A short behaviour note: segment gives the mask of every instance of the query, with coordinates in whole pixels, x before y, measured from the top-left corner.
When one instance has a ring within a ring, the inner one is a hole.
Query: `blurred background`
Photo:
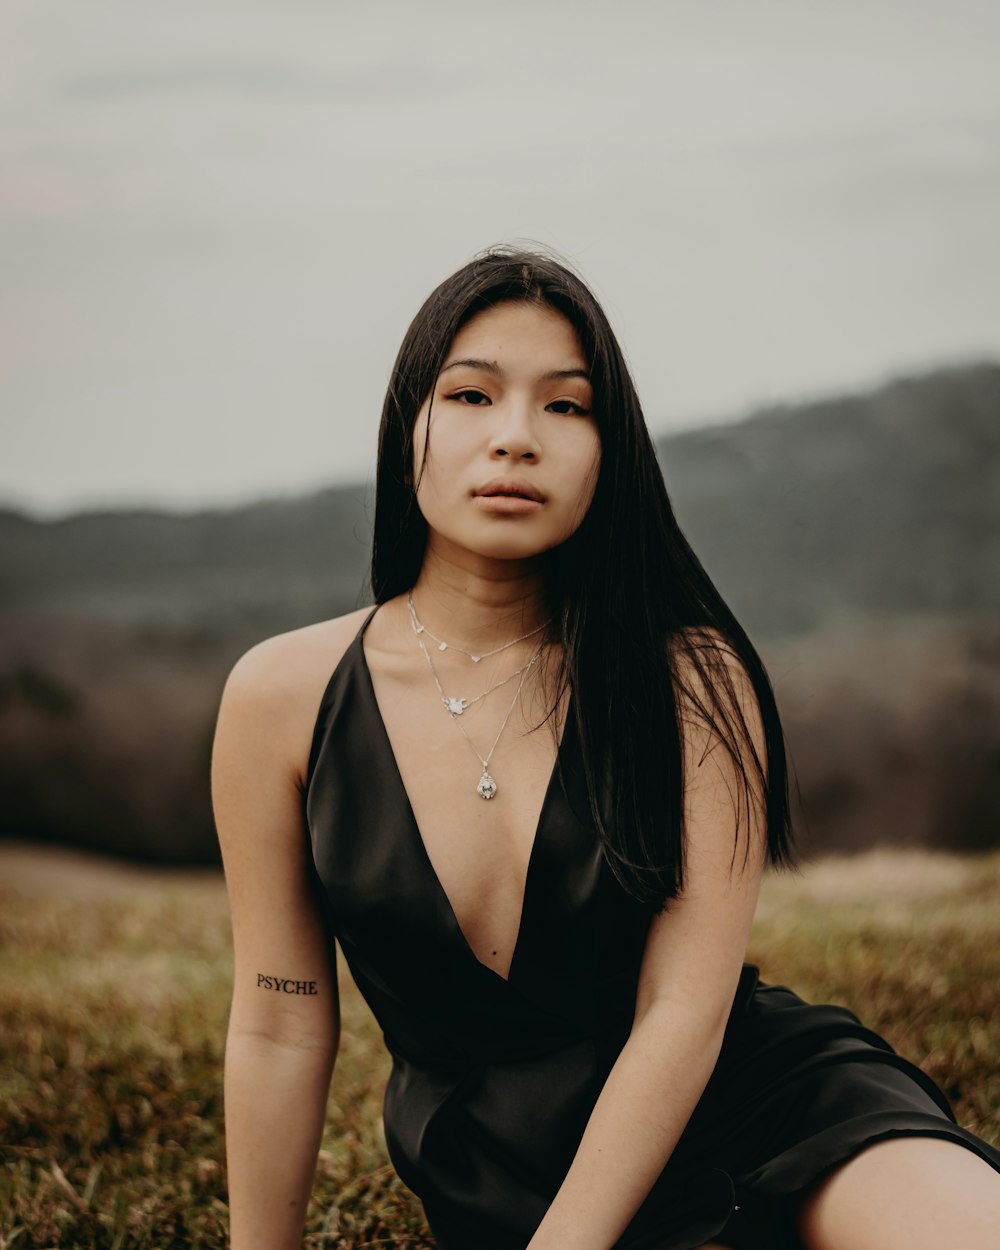
[[[255,641],[364,604],[378,412],[396,347],[419,304],[437,282],[490,242],[530,238],[555,248],[588,279],[618,330],[634,371],[681,526],[770,667],[800,793],[796,826],[807,854],[881,846],[973,850],[1000,846],[1000,76],[996,72],[1000,9],[989,3],[638,3],[321,3],[317,0],[7,1],[0,17],[0,837],[94,848],[167,864],[216,860],[208,771],[215,714],[228,668]]]

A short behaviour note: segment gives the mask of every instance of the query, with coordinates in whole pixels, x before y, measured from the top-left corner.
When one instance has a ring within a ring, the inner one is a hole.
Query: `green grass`
[[[150,880],[128,889],[0,894],[0,1247],[128,1248],[226,1245],[227,1216],[222,1133],[221,1069],[230,984],[230,942],[222,881],[187,886]],[[766,883],[750,951],[767,981],[789,984],[808,999],[842,1002],[935,1077],[952,1099],[960,1122],[1000,1146],[1000,919],[1000,853],[979,859],[884,853],[850,862],[831,861]],[[305,1240],[307,1247],[348,1250],[365,1245],[432,1247],[418,1204],[394,1177],[386,1159],[380,1124],[381,1091],[388,1069],[377,1029],[352,985],[343,984],[344,1029]]]

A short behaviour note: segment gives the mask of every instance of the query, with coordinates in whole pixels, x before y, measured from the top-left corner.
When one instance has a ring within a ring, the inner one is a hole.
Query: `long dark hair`
[[[682,693],[729,753],[739,777],[748,815],[752,790],[766,803],[767,860],[777,866],[791,861],[791,826],[784,738],[770,681],[756,651],[678,527],[632,379],[607,317],[586,285],[568,266],[543,252],[500,245],[481,254],[433,290],[410,325],[395,362],[385,400],[379,434],[371,589],[380,604],[415,585],[424,553],[428,528],[416,502],[416,483],[412,469],[414,425],[459,330],[475,315],[504,301],[541,302],[565,316],[574,327],[589,365],[601,448],[599,475],[591,507],[572,538],[546,554],[546,591],[553,614],[549,639],[562,654],[556,703],[568,685],[573,695],[591,813],[609,864],[622,886],[639,900],[660,907],[682,891],[684,876],[684,790],[678,692]],[[733,657],[740,662],[759,704],[766,748],[763,761],[752,741],[733,678]]]

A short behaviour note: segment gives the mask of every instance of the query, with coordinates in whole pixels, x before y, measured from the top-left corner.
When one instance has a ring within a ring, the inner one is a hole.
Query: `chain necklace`
[[[537,628],[490,651],[475,654],[453,644],[448,643],[437,637],[424,625],[419,620],[412,600],[412,589],[407,592],[407,602],[414,630],[418,635],[425,634],[437,644],[437,649],[442,652],[450,649],[466,656],[476,665],[483,659],[499,653],[509,648],[517,643],[533,636],[546,628],[550,621],[545,622]]]
[[[467,708],[479,702],[490,694],[506,685],[523,673],[526,669],[516,670],[491,686],[480,694],[470,698],[448,696],[443,689],[439,676],[428,651],[414,625],[414,631],[428,664],[436,686],[441,697],[441,701],[445,709],[454,716],[461,716]]]
[[[540,645],[527,663],[520,671],[518,685],[513,698],[490,750],[485,757],[481,755],[469,736],[457,713],[450,712],[451,718],[460,730],[482,766],[483,771],[476,788],[479,796],[485,800],[490,800],[495,797],[498,789],[496,781],[489,772],[489,764],[521,693],[527,674],[541,655],[542,648]],[[439,689],[441,688],[434,665],[423,639],[418,632],[417,640],[426,658]]]

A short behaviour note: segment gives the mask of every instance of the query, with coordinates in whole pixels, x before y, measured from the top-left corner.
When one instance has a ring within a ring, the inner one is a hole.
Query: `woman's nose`
[[[509,457],[516,460],[525,459],[533,460],[538,458],[540,450],[535,424],[530,407],[526,404],[510,403],[494,409],[498,419],[490,440],[490,455],[496,457]]]

